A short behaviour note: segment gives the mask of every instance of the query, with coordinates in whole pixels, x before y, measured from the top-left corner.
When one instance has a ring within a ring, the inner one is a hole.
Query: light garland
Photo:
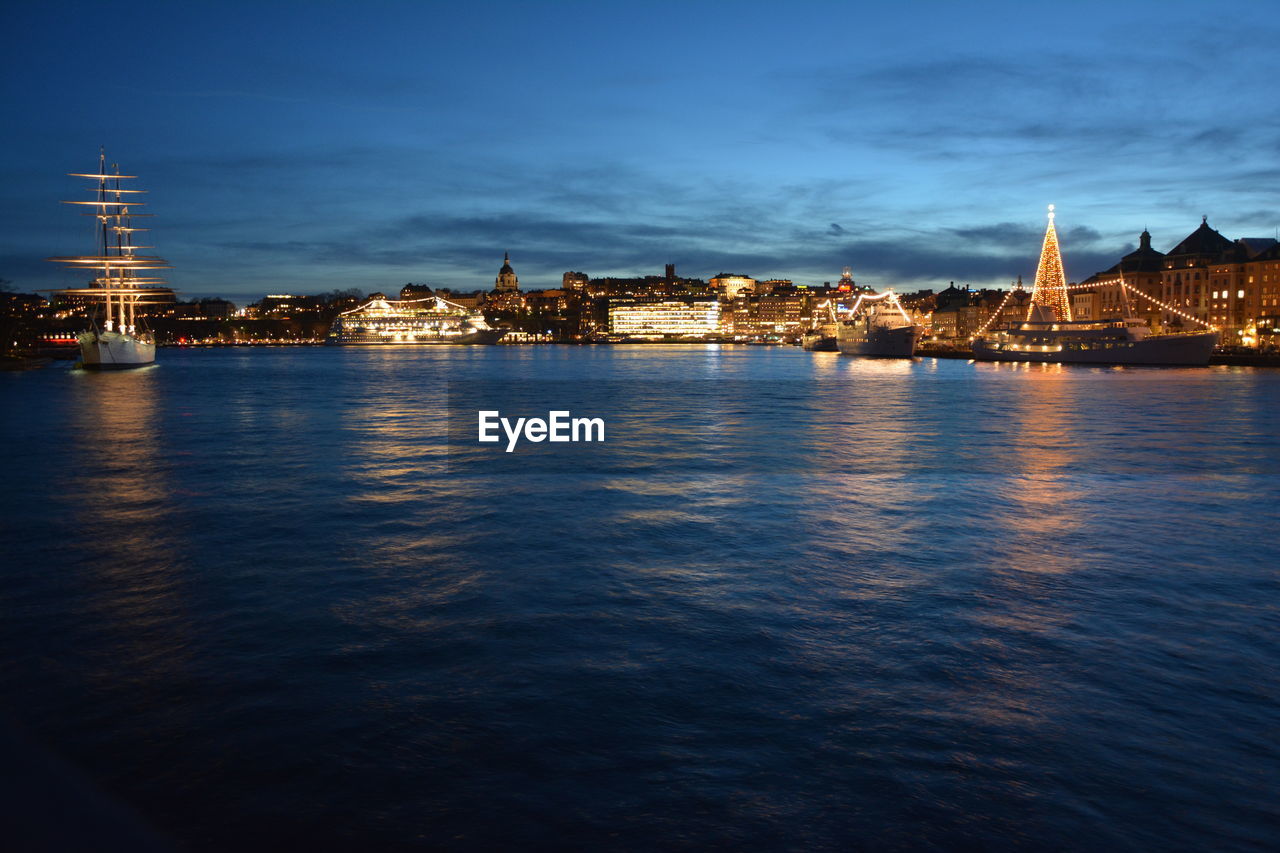
[[[897,310],[907,324],[912,324],[913,320],[905,311],[900,301],[891,288],[880,294],[860,294],[849,312],[850,319],[856,316],[859,308],[864,301],[873,302],[886,299],[888,303]]]
[[[1007,292],[1004,298],[993,314],[989,316],[987,320],[970,339],[972,341],[983,335],[993,322],[1001,315],[1006,304],[1012,296],[1014,292],[1026,292],[1020,285]]]
[[[1052,308],[1058,320],[1072,321],[1069,301],[1066,294],[1067,286],[1054,223],[1054,205],[1050,204],[1048,208],[1048,222],[1031,297],[1028,307],[1026,321],[1030,321],[1034,308],[1037,304]]]

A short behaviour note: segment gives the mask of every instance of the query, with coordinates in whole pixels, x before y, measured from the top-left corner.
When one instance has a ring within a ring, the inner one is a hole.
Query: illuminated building
[[[742,275],[721,273],[709,280],[710,287],[722,293],[724,299],[731,300],[737,297],[741,292],[745,290],[754,292],[756,284],[755,279]]]
[[[1164,254],[1152,248],[1150,234],[1143,230],[1138,249],[1124,256],[1118,264],[1083,281],[1081,287],[1095,292],[1097,318],[1132,316],[1144,318],[1153,329],[1177,330],[1198,324],[1214,325],[1223,331],[1222,344],[1255,345],[1258,319],[1277,312],[1280,301],[1280,268],[1277,264],[1277,242],[1270,238],[1243,238],[1232,241],[1208,225],[1206,216],[1198,228]],[[1129,296],[1125,306],[1125,291],[1117,283],[1122,275]],[[1149,300],[1136,293],[1159,297]]]
[[[525,295],[525,300],[528,308],[532,311],[549,312],[560,312],[568,309],[575,298],[573,292],[562,290],[554,290],[532,291]]]
[[[562,289],[566,291],[577,292],[585,292],[590,279],[585,273],[573,271],[568,271],[563,274],[562,281]]]
[[[695,297],[686,299],[621,299],[612,301],[608,310],[609,330],[611,334],[640,339],[695,339],[716,336],[721,333],[720,304],[716,298]]]
[[[1073,311],[1077,303],[1087,303],[1092,315],[1080,319],[1095,319],[1135,316],[1144,318],[1154,330],[1163,326],[1162,310],[1153,302],[1124,292],[1117,282],[1123,276],[1126,285],[1148,294],[1160,294],[1165,255],[1152,247],[1150,233],[1144,229],[1140,236],[1138,249],[1126,255],[1115,265],[1080,282],[1081,290],[1072,292]]]
[[[519,290],[518,278],[510,264],[509,253],[504,253],[504,262],[495,280],[495,284],[494,289],[499,292],[513,292]]]
[[[726,302],[725,307],[727,323],[736,337],[747,338],[769,335],[797,335],[811,323],[810,295],[803,291],[756,294],[742,292],[730,303]]]
[[[935,340],[965,340],[990,328],[997,328],[1023,322],[1031,301],[1031,292],[1024,289],[1020,278],[1007,290],[987,289],[976,291],[951,285],[932,298],[934,307],[929,317],[930,335]],[[919,310],[922,316],[928,312],[928,298],[917,297],[903,302]]]

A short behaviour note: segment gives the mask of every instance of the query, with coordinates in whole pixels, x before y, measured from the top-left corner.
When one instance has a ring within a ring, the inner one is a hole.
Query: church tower
[[[510,264],[509,257],[509,253],[504,253],[504,262],[495,281],[495,290],[499,292],[514,292],[519,291],[518,278]]]

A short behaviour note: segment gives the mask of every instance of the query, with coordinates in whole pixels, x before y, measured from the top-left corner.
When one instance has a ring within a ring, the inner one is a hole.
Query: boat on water
[[[342,313],[333,320],[326,343],[337,345],[475,345],[496,344],[503,336],[506,330],[490,328],[481,312],[469,309],[438,296],[406,300],[391,300],[380,294],[374,294],[365,304]]]
[[[1193,317],[1126,285],[1122,275],[1114,281],[1095,283],[1093,287],[1114,286],[1119,288],[1124,315],[1099,320],[1073,320],[1067,286],[1054,224],[1054,205],[1049,205],[1047,228],[1035,282],[1025,320],[994,331],[983,330],[970,341],[976,360],[1028,362],[1139,365],[1207,365],[1218,339],[1218,331],[1210,326],[1198,331],[1154,332],[1145,319],[1131,315],[1129,294],[1141,296],[1186,319],[1205,325]]]
[[[838,350],[837,335],[837,326],[838,322],[833,301],[828,300],[817,307],[825,310],[827,314],[825,321],[802,332],[800,342],[803,349],[810,351],[823,351],[834,352]]]
[[[973,356],[978,360],[1022,362],[1206,366],[1218,339],[1217,331],[1184,332],[1153,334],[1144,319],[1131,317],[1088,322],[1060,321],[1042,306],[1033,306],[1034,319],[975,339],[972,343]]]
[[[102,308],[101,314],[91,312],[91,328],[76,335],[80,351],[80,366],[91,369],[116,369],[138,367],[155,363],[156,347],[153,335],[139,325],[136,307],[160,291],[155,287],[164,281],[155,275],[156,270],[169,268],[168,262],[156,256],[139,254],[139,250],[154,248],[136,244],[136,235],[149,229],[133,226],[134,217],[149,216],[134,209],[145,204],[132,198],[147,191],[124,186],[122,182],[134,180],[136,176],[121,174],[118,164],[109,173],[104,150],[100,152],[97,173],[67,173],[71,176],[93,180],[94,200],[71,200],[63,203],[92,208],[85,215],[97,218],[95,254],[52,257],[49,261],[95,274],[87,286],[56,291],[61,295],[81,298],[85,303]]]
[[[895,293],[890,289],[882,293],[860,294],[845,318],[836,324],[836,336],[838,349],[842,354],[867,357],[909,358],[914,356],[916,347],[924,334],[924,327],[906,311]]]
[[[822,351],[833,352],[838,351],[838,346],[835,324],[825,324],[818,327],[804,331],[801,336],[801,345],[803,349],[810,351]]]

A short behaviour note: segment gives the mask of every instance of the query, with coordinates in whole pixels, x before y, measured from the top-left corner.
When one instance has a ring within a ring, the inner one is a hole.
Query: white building
[[[713,298],[695,299],[668,299],[660,301],[618,300],[609,306],[609,331],[613,334],[636,338],[660,339],[667,338],[699,338],[721,334],[720,302]]]

